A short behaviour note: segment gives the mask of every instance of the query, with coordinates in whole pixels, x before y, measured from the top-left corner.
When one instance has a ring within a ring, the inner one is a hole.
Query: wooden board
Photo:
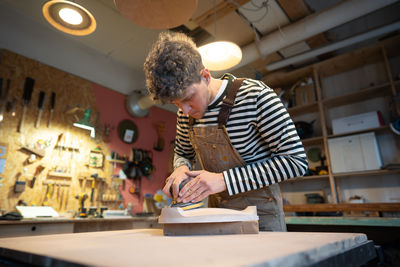
[[[45,262],[49,265],[57,263],[55,259],[93,266],[230,266],[248,266],[252,265],[275,266],[288,266],[310,265],[344,253],[354,248],[368,245],[366,235],[354,233],[321,233],[279,232],[262,232],[257,235],[232,235],[169,237],[162,234],[162,230],[156,229],[143,229],[139,230],[132,230],[101,232],[53,235],[30,237],[0,238],[0,256],[18,257],[20,260],[41,265]],[[361,265],[355,260],[360,258],[357,252],[351,260],[354,265]]]
[[[215,235],[238,234],[259,234],[259,226],[258,221],[244,221],[240,222],[233,222],[211,223],[203,223],[171,224],[163,224],[163,231],[164,235],[169,236],[176,236],[199,235]]]
[[[182,210],[181,208],[173,207],[163,208],[160,215],[159,219],[159,223],[165,224],[172,223],[209,223],[222,222],[245,221],[251,221],[258,220],[256,206],[249,206],[242,210],[237,210],[221,208],[203,208],[188,210]]]

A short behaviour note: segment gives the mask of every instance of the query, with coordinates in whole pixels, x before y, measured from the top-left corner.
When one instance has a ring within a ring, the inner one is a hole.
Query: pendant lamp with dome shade
[[[203,63],[206,68],[212,71],[219,71],[229,69],[239,64],[242,58],[242,52],[240,47],[236,44],[232,42],[226,41],[217,41],[216,11],[216,0],[214,0],[214,36],[216,41],[210,43],[202,46],[198,48],[199,51],[202,57]]]
[[[197,7],[197,0],[125,0],[113,0],[118,11],[128,19],[136,24],[146,28],[162,30],[163,29],[169,29],[177,27],[186,23],[191,18]]]

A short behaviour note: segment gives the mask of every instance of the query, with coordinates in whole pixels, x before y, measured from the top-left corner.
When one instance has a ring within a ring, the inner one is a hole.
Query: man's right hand
[[[169,197],[175,200],[178,198],[179,188],[180,183],[184,180],[188,178],[188,175],[185,173],[189,171],[189,169],[187,165],[182,165],[174,170],[174,172],[168,177],[167,177],[165,185],[162,191],[165,194]],[[172,191],[173,195],[171,196],[170,192],[170,188],[172,188]]]

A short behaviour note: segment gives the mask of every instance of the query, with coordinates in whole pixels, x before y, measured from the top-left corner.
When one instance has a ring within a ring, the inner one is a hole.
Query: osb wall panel
[[[0,143],[6,144],[7,152],[4,172],[0,176],[0,207],[2,211],[12,211],[20,200],[29,205],[50,205],[59,212],[78,211],[79,203],[74,197],[83,191],[90,195],[84,206],[101,206],[107,204],[113,208],[119,202],[100,203],[101,181],[95,182],[94,201],[90,203],[91,183],[87,178],[85,185],[83,177],[89,178],[91,174],[97,173],[101,177],[109,177],[109,163],[102,168],[88,167],[89,154],[92,149],[99,147],[105,155],[110,154],[102,140],[100,124],[97,128],[95,140],[89,137],[89,131],[73,127],[72,123],[81,118],[83,112],[79,111],[74,114],[65,114],[72,107],[88,108],[92,110],[91,122],[95,124],[99,120],[91,82],[35,61],[5,50],[1,50],[0,69],[0,75],[3,79],[2,101],[4,96],[4,89],[7,79],[11,80],[8,98],[10,102],[15,98],[17,102],[16,109],[16,115],[12,116],[11,112],[5,112],[3,121],[0,126]],[[23,105],[22,97],[26,77],[32,77],[35,81],[32,98],[27,110],[24,126],[21,132],[16,131],[22,115]],[[104,199],[111,200],[118,200],[118,184],[110,178],[106,178],[105,182]],[[42,159],[39,155],[35,161],[29,163],[31,153],[22,148],[26,146],[33,146],[39,143],[45,150],[45,155]],[[46,97],[40,128],[34,128],[38,113],[38,100],[40,91],[45,91]],[[56,94],[56,102],[51,127],[47,125],[50,112],[50,99],[53,90]],[[58,148],[57,143],[60,136],[69,136],[66,145],[72,145],[79,149]],[[28,187],[39,164],[45,168],[37,178],[34,188]],[[13,191],[16,180],[26,182],[25,190],[19,194]],[[51,176],[55,169],[65,171],[71,174],[71,178]],[[54,186],[48,186],[49,182]]]

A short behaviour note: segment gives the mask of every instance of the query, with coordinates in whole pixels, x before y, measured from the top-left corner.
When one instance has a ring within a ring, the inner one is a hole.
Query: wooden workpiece
[[[163,225],[164,235],[168,235],[172,236],[177,235],[205,235],[228,234],[257,234],[259,231],[259,227],[256,206],[250,206],[245,209],[240,211],[231,209],[217,208],[213,208],[186,210],[182,210],[181,208],[173,207],[163,208],[158,222]]]
[[[68,264],[75,263],[93,266],[201,266],[209,265],[216,266],[248,266],[252,265],[275,266],[305,266],[317,263],[324,264],[328,258],[351,254],[349,259],[356,267],[375,256],[372,242],[368,241],[364,234],[348,233],[320,233],[278,232],[262,232],[252,235],[187,236],[183,237],[173,237],[163,236],[161,229],[139,229],[133,230],[53,235],[30,237],[0,238],[0,257],[8,256],[14,259],[19,259],[32,264],[42,265],[45,261],[47,265]]]

